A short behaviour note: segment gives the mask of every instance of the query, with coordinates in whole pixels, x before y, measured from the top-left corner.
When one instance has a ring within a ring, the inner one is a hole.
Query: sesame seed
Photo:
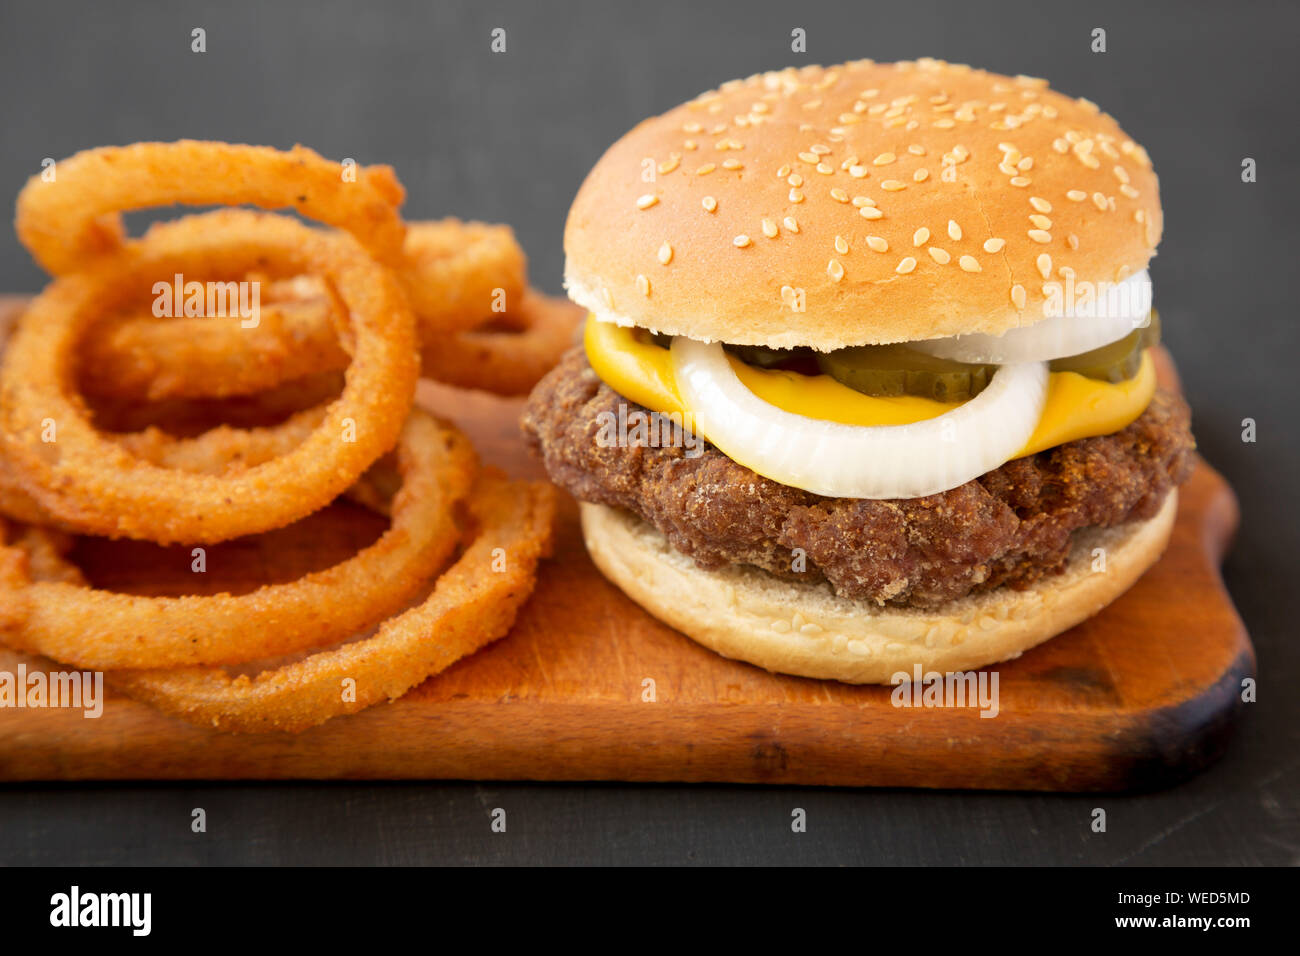
[[[1084,190],[1072,189],[1067,192],[1067,198],[1072,201],[1079,202],[1084,200],[1087,198],[1087,194]]]
[[[1138,190],[1127,183],[1124,183],[1119,186],[1119,191],[1124,195],[1130,198],[1136,198],[1140,195]]]
[[[887,252],[889,248],[888,242],[882,237],[869,235],[865,238],[869,248],[876,252],[881,253]]]
[[[787,164],[780,167],[777,172],[777,177],[784,178],[791,174],[791,166]]]
[[[803,201],[804,197],[803,193],[798,189],[791,189],[789,193],[788,198],[791,203],[800,203]]]
[[[636,284],[638,289],[644,296],[649,297],[651,289],[649,280],[644,274],[638,274],[636,277]]]
[[[852,197],[852,204],[856,207],[871,206],[875,206],[876,202],[869,197],[861,195]]]
[[[1143,209],[1139,209],[1134,212],[1133,217],[1135,221],[1140,223],[1144,222],[1145,218],[1145,213]]]
[[[682,127],[683,131],[689,133],[698,133],[702,131],[702,126],[697,122],[691,122],[686,124]]]
[[[830,277],[836,282],[841,281],[844,275],[844,269],[841,263],[835,259],[831,259],[828,264],[827,271]]]
[[[947,225],[947,231],[950,238],[955,241],[962,239],[962,231],[960,227],[955,221],[950,219]]]
[[[1090,153],[1081,153],[1078,155],[1079,161],[1090,168],[1095,169],[1100,167],[1100,160]]]
[[[716,164],[709,163],[701,166],[696,169],[696,175],[708,175],[716,169]]]
[[[881,188],[890,191],[900,191],[906,189],[906,184],[897,180],[886,180],[881,183]]]
[[[817,173],[824,175],[833,175],[834,169],[831,165],[824,162],[820,162],[815,166]]]
[[[914,181],[919,183],[925,181],[929,176],[928,171],[924,168],[919,168],[914,172],[913,177]]]
[[[925,244],[930,239],[930,230],[925,227],[921,227],[914,232],[913,241],[914,246],[919,247]]]
[[[1126,184],[1130,182],[1130,177],[1126,170],[1121,165],[1115,165],[1113,168],[1113,173],[1120,182]]]
[[[913,155],[922,156],[926,155],[926,151],[924,147],[918,144],[912,144],[907,147],[909,153]]]
[[[742,163],[734,159],[728,159],[721,164],[724,169],[731,170],[736,170],[742,168]]]
[[[859,211],[862,216],[869,220],[877,220],[883,218],[883,213],[877,208],[869,206],[864,206]]]
[[[792,174],[786,179],[789,186],[796,187],[800,187],[803,185],[804,181],[803,177],[798,174]]]
[[[643,210],[647,209],[658,203],[658,197],[652,194],[645,194],[638,198],[636,202],[637,208]]]
[[[665,241],[658,250],[657,257],[661,264],[667,265],[673,260],[673,249],[669,242]]]
[[[1027,171],[1032,169],[1034,161],[1032,157],[1024,157],[1016,164],[1018,169],[1022,171]]]
[[[1032,195],[1029,199],[1030,204],[1037,212],[1044,213],[1049,213],[1053,210],[1049,201]]]
[[[1045,230],[1051,229],[1052,220],[1044,215],[1034,214],[1028,217],[1035,227]]]
[[[1051,256],[1046,253],[1038,255],[1036,260],[1036,264],[1041,276],[1046,280],[1051,277],[1052,261]]]
[[[951,259],[950,253],[940,247],[930,246],[927,250],[934,261],[939,264],[944,265],[948,264]]]
[[[783,223],[787,229],[796,234],[800,231],[797,221],[792,217],[788,216],[784,218]]]
[[[983,271],[978,261],[972,255],[962,255],[957,262],[963,271],[975,273]]]
[[[955,120],[946,117],[936,121],[932,124],[935,128],[944,129],[952,129],[955,125]]]
[[[994,254],[1002,250],[1005,245],[1005,239],[994,237],[984,241],[983,248],[987,253]]]
[[[1010,179],[1010,185],[1017,187],[1026,187],[1032,183],[1030,178],[1022,176],[1016,176]]]
[[[778,235],[779,230],[775,222],[770,219],[764,218],[761,222],[761,228],[765,236],[769,238],[774,238]]]
[[[698,149],[698,144],[695,140],[691,139],[687,139],[684,143],[684,148],[689,151],[692,151]]]
[[[718,206],[718,204],[715,198],[711,196],[705,196],[702,200],[702,205],[705,211],[711,213],[715,212]]]
[[[906,274],[910,273],[915,269],[917,262],[915,258],[909,256],[902,259],[896,267],[895,271],[899,274]]]
[[[797,154],[799,159],[807,163],[816,165],[820,160],[817,154],[809,152],[801,152]]]
[[[846,203],[850,200],[847,193],[844,189],[837,187],[830,189],[830,195],[839,202]]]
[[[742,234],[736,236],[733,240],[734,245],[739,248],[745,248],[751,244],[751,239],[746,235]]]
[[[849,253],[849,245],[842,235],[837,235],[834,239],[834,246],[837,252],[844,256]]]
[[[1067,243],[1072,250],[1077,250],[1079,245],[1079,240],[1076,234],[1070,233],[1067,238]]]
[[[1026,303],[1026,293],[1024,287],[1018,284],[1014,284],[1010,291],[1010,296],[1013,303],[1017,308],[1023,310]]]
[[[1043,244],[1050,243],[1051,239],[1050,233],[1039,229],[1033,229],[1028,231],[1027,235],[1034,241]]]
[[[1092,199],[1096,207],[1101,211],[1106,211],[1108,208],[1107,200],[1104,194],[1100,192],[1094,192],[1092,195]]]
[[[886,152],[877,156],[873,161],[873,165],[880,166],[891,164],[896,161],[896,156],[891,152]]]
[[[669,159],[659,164],[657,168],[660,174],[667,174],[677,169],[680,163],[680,156],[677,154],[672,154]]]

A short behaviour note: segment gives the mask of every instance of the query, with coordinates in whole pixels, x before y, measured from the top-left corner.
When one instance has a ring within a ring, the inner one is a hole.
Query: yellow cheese
[[[1014,457],[1021,457],[1077,439],[1116,432],[1135,420],[1150,403],[1156,384],[1153,360],[1146,352],[1135,377],[1113,385],[1071,372],[1053,372],[1049,377],[1048,395],[1039,423],[1023,449]],[[910,424],[946,413],[959,405],[911,396],[892,398],[866,396],[825,375],[809,376],[789,371],[761,369],[728,357],[742,383],[762,399],[788,412],[811,418],[863,426]],[[584,333],[585,352],[594,371],[608,385],[627,399],[654,411],[681,414],[689,427],[691,416],[677,392],[669,351],[642,338],[635,329],[621,327],[588,317]]]

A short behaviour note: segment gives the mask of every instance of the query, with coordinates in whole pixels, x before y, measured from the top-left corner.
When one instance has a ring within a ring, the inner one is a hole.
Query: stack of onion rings
[[[187,141],[86,151],[60,163],[54,183],[33,179],[18,198],[17,232],[34,255],[56,278],[25,313],[0,359],[0,642],[80,668],[107,670],[114,685],[186,720],[233,731],[298,730],[397,696],[507,631],[535,584],[537,561],[549,551],[555,501],[552,487],[480,472],[468,438],[412,405],[421,359],[459,384],[505,392],[525,390],[566,347],[577,317],[527,290],[524,260],[508,228],[450,220],[407,227],[397,211],[405,193],[388,167],[345,168],[299,146],[292,151]],[[390,527],[377,541],[332,567],[245,593],[154,597],[94,589],[66,556],[75,533],[203,545],[280,528],[328,505],[342,494],[389,517]],[[195,316],[157,317],[146,312],[143,291],[180,274],[212,281],[258,281],[269,294],[253,326]],[[291,209],[335,228],[318,230],[273,213],[225,209],[155,225],[138,239],[126,238],[119,214],[129,209],[170,203],[250,205]],[[251,679],[221,669],[304,653]],[[212,410],[238,411],[226,423]]]

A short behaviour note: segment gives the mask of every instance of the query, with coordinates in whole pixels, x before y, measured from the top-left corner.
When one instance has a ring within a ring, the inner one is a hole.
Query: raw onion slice
[[[908,425],[856,426],[810,418],[782,410],[760,399],[739,380],[720,343],[707,344],[679,336],[673,339],[671,353],[677,387],[699,430],[728,457],[775,481],[828,497],[883,499],[919,497],[952,489],[1005,463],[1024,446],[1037,424],[1047,395],[1048,370],[1045,362],[1001,366],[980,395],[945,414]]]
[[[1061,315],[1045,319],[1031,326],[1012,329],[998,336],[978,333],[908,343],[912,347],[936,357],[964,362],[997,364],[1044,361],[1083,353],[1121,339],[1135,328],[1146,324],[1150,313],[1152,298],[1149,274],[1145,270],[1120,282],[1107,285],[1094,297]]]

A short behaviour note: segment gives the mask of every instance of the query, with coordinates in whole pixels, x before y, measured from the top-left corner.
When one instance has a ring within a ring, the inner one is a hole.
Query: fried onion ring
[[[258,325],[246,329],[237,321],[194,317],[158,318],[127,312],[103,320],[101,333],[87,338],[83,346],[81,384],[89,395],[151,400],[178,397],[223,397],[253,394],[310,373],[345,368],[349,358],[336,333],[339,321],[336,304],[323,287],[309,285],[263,302]],[[450,334],[476,326],[491,316],[498,289],[507,303],[521,302],[526,290],[526,259],[508,226],[447,219],[409,224],[399,276],[415,311],[419,337],[426,347],[436,347]]]
[[[473,328],[492,315],[498,291],[507,305],[520,301],[527,287],[527,262],[510,226],[451,219],[408,223],[403,266],[399,271],[417,319],[421,341],[427,345],[446,334]]]
[[[408,419],[396,452],[397,470],[403,482],[391,501],[391,527],[373,544],[340,564],[283,584],[267,585],[249,593],[173,597],[151,597],[113,593],[83,586],[62,574],[55,580],[57,545],[47,537],[42,546],[26,549],[39,564],[38,579],[24,588],[27,607],[21,624],[4,638],[12,648],[47,656],[72,666],[90,669],[162,667],[201,664],[230,664],[286,654],[343,640],[376,624],[417,598],[450,555],[458,539],[454,506],[468,494],[478,463],[466,436],[416,409]]]
[[[381,262],[396,264],[400,261],[405,229],[398,212],[406,193],[388,166],[355,167],[352,179],[344,178],[348,168],[300,145],[286,152],[268,147],[188,140],[174,142],[150,142],[85,150],[57,163],[53,180],[36,174],[26,183],[17,200],[15,228],[21,242],[51,275],[59,276],[79,270],[127,244],[119,212],[166,205],[252,205],[270,209],[291,208],[307,218],[346,229]]]
[[[0,373],[0,447],[28,493],[52,516],[82,533],[147,539],[160,543],[210,543],[279,527],[312,513],[338,496],[395,443],[411,403],[418,374],[413,317],[392,275],[343,234],[327,235],[281,216],[237,210],[224,210],[153,226],[144,237],[88,270],[55,281],[32,303],[6,351]],[[291,274],[310,272],[328,279],[346,305],[357,333],[356,354],[348,369],[342,394],[329,407],[319,426],[289,453],[238,474],[238,480],[161,468],[138,459],[95,428],[70,380],[78,344],[102,307],[111,306],[156,277],[184,267],[207,275],[266,266],[268,262]],[[54,426],[57,441],[43,441],[48,426]]]
[[[350,357],[341,347],[331,316],[334,305],[324,293],[316,297],[261,304],[258,325],[244,328],[237,319],[184,317],[158,318],[127,313],[103,320],[82,347],[80,384],[88,395],[151,401],[173,398],[221,398],[254,394],[312,373],[345,369]]]
[[[580,307],[567,300],[528,290],[517,310],[500,316],[500,328],[476,330],[459,333],[425,344],[422,350],[422,367],[424,376],[459,387],[480,389],[505,396],[524,395],[557,363],[561,355],[575,344],[574,332],[585,313]]]
[[[550,551],[555,501],[554,487],[540,482],[511,482],[490,474],[479,483],[471,498],[471,509],[480,526],[473,541],[456,563],[439,578],[425,602],[381,624],[374,636],[319,653],[253,677],[232,677],[221,669],[191,668],[156,671],[124,671],[108,674],[110,683],[134,697],[190,722],[234,732],[300,731],[339,715],[356,712],[380,702],[395,699],[463,657],[505,635],[536,583],[536,563]],[[496,570],[495,549],[504,549],[504,570]],[[355,681],[355,695],[343,693],[346,679]]]

